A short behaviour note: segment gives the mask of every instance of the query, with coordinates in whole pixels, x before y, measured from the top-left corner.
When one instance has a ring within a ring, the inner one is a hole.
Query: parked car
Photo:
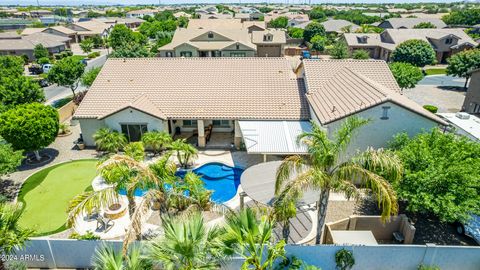
[[[42,74],[43,72],[43,70],[41,66],[39,65],[32,65],[28,67],[28,70],[30,74],[35,75]]]
[[[52,64],[44,64],[42,67],[44,73],[48,73],[53,66]]]
[[[42,88],[45,87],[49,86],[50,84],[47,79],[40,79],[38,82],[39,84]]]
[[[85,65],[87,65],[87,59],[84,59],[80,60],[81,63]]]
[[[471,237],[473,239],[480,245],[480,216],[472,214],[470,219],[465,223],[463,224],[459,222],[456,223],[456,227],[457,233]]]

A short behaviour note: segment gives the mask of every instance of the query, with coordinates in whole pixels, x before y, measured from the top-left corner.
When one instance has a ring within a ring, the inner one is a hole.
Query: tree
[[[33,235],[33,231],[26,229],[21,228],[18,223],[22,213],[22,209],[21,205],[17,204],[0,203],[0,254],[7,255],[14,253],[15,248],[22,248],[25,244],[29,237]],[[6,261],[2,259],[0,262],[0,269],[5,269],[4,262]]]
[[[0,56],[0,80],[7,77],[15,76],[19,76],[23,75],[24,71],[24,62],[22,58],[21,57],[13,56]]]
[[[110,55],[110,57],[115,58],[140,58],[151,57],[152,53],[144,46],[139,44],[133,43],[134,44],[129,44],[118,48],[113,52]]]
[[[384,29],[380,27],[375,26],[367,24],[363,24],[354,32],[359,33],[380,33],[384,31]]]
[[[275,19],[271,20],[268,24],[269,27],[272,28],[282,28],[282,29],[287,27],[288,25],[288,17],[282,16],[280,16]]]
[[[162,217],[162,225],[164,233],[160,238],[150,241],[147,248],[148,252],[148,258],[157,265],[161,269],[176,269],[183,270],[206,269],[218,269],[224,257],[222,238],[223,230],[219,227],[215,225],[207,228],[200,213],[175,218],[168,216]]]
[[[78,87],[80,79],[84,73],[85,69],[85,65],[79,61],[74,57],[67,57],[56,62],[52,69],[48,73],[47,77],[49,81],[58,85],[70,88],[74,97],[76,95],[75,91]]]
[[[154,154],[155,155],[160,154],[159,153],[171,144],[173,140],[171,136],[166,132],[160,131],[149,131],[151,132],[146,132],[142,137],[142,141],[146,147],[152,150]]]
[[[327,17],[323,9],[324,8],[319,7],[315,7],[310,11],[308,15],[309,15],[310,20],[315,20],[322,21],[326,20]]]
[[[325,48],[327,41],[326,37],[318,35],[317,35],[310,39],[310,46],[309,46],[312,51],[321,52],[322,52],[326,49]]]
[[[12,106],[36,102],[40,103],[45,101],[44,91],[37,82],[35,82],[31,79],[24,76],[11,76],[3,79],[0,85],[0,104],[7,106]]]
[[[109,36],[109,41],[110,47],[111,47],[115,50],[118,48],[123,47],[129,44],[134,43],[135,43],[135,38],[132,30],[127,27],[126,25],[122,24],[118,24],[113,27],[113,28]]]
[[[325,131],[318,125],[312,121],[312,131],[302,133],[297,140],[304,143],[307,147],[308,154],[303,156],[296,155],[285,158],[277,171],[275,187],[275,193],[281,198],[288,200],[294,200],[305,191],[311,189],[318,190],[320,195],[318,199],[317,216],[318,220],[317,227],[316,244],[320,244],[320,240],[325,222],[326,213],[330,191],[341,192],[345,194],[347,198],[358,197],[359,191],[354,184],[358,181],[373,191],[382,209],[382,215],[383,221],[399,211],[395,193],[387,180],[397,181],[401,178],[402,168],[400,161],[393,153],[388,151],[368,149],[353,156],[345,156],[344,152],[358,129],[364,126],[369,121],[355,117],[348,117],[331,139],[327,135]],[[293,181],[287,181],[294,175]]]
[[[393,182],[399,197],[407,202],[407,210],[420,214],[431,213],[438,217],[443,222],[466,221],[470,214],[480,214],[480,166],[480,144],[471,141],[465,137],[456,135],[452,133],[444,133],[436,128],[430,132],[422,133],[410,139],[407,134],[401,134],[396,136],[391,146],[403,162],[405,169],[403,180],[399,182]]]
[[[127,144],[127,139],[125,135],[115,130],[111,130],[107,128],[102,128],[97,130],[93,136],[93,138],[98,149],[102,151],[106,151],[108,153],[117,153],[121,149]]]
[[[124,149],[125,155],[126,155],[132,158],[137,161],[141,161],[144,159],[145,155],[145,150],[142,142],[131,142],[126,145],[125,145]]]
[[[177,139],[170,144],[170,149],[176,152],[176,156],[180,165],[180,166],[185,168],[189,166],[191,160],[197,157],[198,150],[192,145],[186,142],[186,139]]]
[[[257,218],[256,214],[251,208],[247,208],[237,213],[231,212],[225,217],[226,227],[226,232],[223,240],[226,247],[225,251],[227,255],[232,255],[237,254],[245,259],[241,269],[247,269],[264,270],[271,269],[276,261],[285,258],[285,249],[284,251],[285,242],[282,240],[274,244],[271,241],[274,222],[265,216]]]
[[[442,20],[448,25],[472,25],[480,24],[480,8],[467,8],[465,9],[460,10],[456,11],[453,11],[446,15],[442,17]]]
[[[370,53],[367,51],[362,49],[358,49],[353,51],[352,56],[353,59],[370,59]]]
[[[423,74],[420,68],[408,63],[395,62],[389,65],[391,71],[401,89],[405,89],[414,88],[419,81],[423,79]]]
[[[40,43],[36,45],[35,45],[33,54],[35,58],[35,59],[39,60],[38,59],[47,57],[48,59],[49,54],[48,50]]]
[[[320,23],[316,22],[312,22],[306,26],[304,30],[303,37],[306,42],[312,41],[311,40],[312,38],[317,35],[321,36],[325,36],[325,30],[324,26]]]
[[[329,52],[333,59],[343,59],[348,58],[349,54],[348,48],[346,43],[342,41],[336,41],[333,46],[329,51]]]
[[[14,172],[18,166],[20,166],[23,156],[21,151],[16,151],[12,148],[11,144],[8,144],[4,142],[0,142],[0,177],[7,174]]]
[[[46,106],[39,103],[32,103],[19,105],[5,112],[0,115],[0,135],[17,150],[33,151],[37,160],[40,160],[39,149],[47,146],[53,142],[58,134],[59,126],[59,116],[57,110],[50,106]]]
[[[95,254],[92,261],[95,270],[133,270],[148,269],[152,269],[151,264],[142,256],[140,246],[135,246],[130,249],[125,257],[121,252],[116,251],[112,246],[103,245],[95,250]]]
[[[480,68],[480,49],[475,49],[471,50],[468,50],[457,53],[452,56],[447,60],[448,64],[447,69],[447,74],[450,75],[466,78],[464,88],[467,88],[468,82],[471,75],[470,73],[472,70]]]
[[[282,229],[282,236],[285,242],[288,243],[288,239],[290,234],[290,219],[296,217],[296,209],[295,200],[293,200],[282,198],[276,198],[273,203],[273,211],[272,215],[274,220],[281,223]]]
[[[94,46],[93,40],[88,38],[83,40],[80,43],[80,47],[84,53],[88,53],[91,52]]]
[[[83,85],[89,88],[93,83],[101,70],[101,67],[97,67],[93,68],[83,74],[80,81],[82,85]]]
[[[415,29],[432,29],[437,28],[433,23],[429,22],[422,22],[418,24],[413,27]]]
[[[292,38],[303,38],[303,36],[304,30],[301,28],[293,27],[289,27],[288,30],[288,35]]]
[[[423,67],[426,65],[434,64],[436,61],[436,56],[435,52],[432,47],[428,42],[421,40],[412,39],[401,43],[392,53],[392,58],[393,62],[400,62],[409,63],[418,67]]]

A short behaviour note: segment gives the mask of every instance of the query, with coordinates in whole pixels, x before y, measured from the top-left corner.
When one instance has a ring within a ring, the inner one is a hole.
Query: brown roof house
[[[378,26],[379,27],[386,29],[412,29],[417,25],[421,23],[430,23],[434,25],[436,29],[446,28],[447,26],[441,19],[435,18],[391,18],[380,23]]]
[[[0,55],[13,55],[20,56],[24,55],[28,56],[30,61],[36,60],[33,55],[34,49],[37,44],[41,44],[52,54],[61,52],[67,49],[69,45],[70,40],[69,38],[41,32],[39,32],[26,36],[21,36],[15,33],[0,33]]]

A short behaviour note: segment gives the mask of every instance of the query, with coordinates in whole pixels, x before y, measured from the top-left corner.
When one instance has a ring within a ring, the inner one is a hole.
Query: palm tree
[[[102,128],[97,130],[93,136],[96,145],[99,150],[104,151],[108,153],[116,153],[126,145],[128,141],[125,135],[117,131],[106,128]]]
[[[376,196],[379,205],[382,209],[382,217],[384,221],[392,214],[397,214],[398,210],[397,197],[388,180],[397,181],[402,177],[402,163],[396,155],[388,151],[368,149],[367,151],[358,153],[352,157],[348,157],[343,154],[357,130],[370,121],[354,117],[349,117],[336,133],[333,139],[329,139],[326,132],[312,121],[312,131],[301,134],[298,139],[306,144],[309,154],[302,156],[296,155],[285,158],[277,172],[275,188],[276,194],[288,199],[295,198],[304,191],[311,189],[320,191],[317,210],[318,218],[316,244],[320,244],[320,240],[324,224],[330,191],[341,192],[349,198],[354,197],[358,198],[360,193],[354,183],[358,181],[363,184],[365,188],[372,190]],[[295,177],[292,181],[288,181],[294,173]]]
[[[144,147],[142,142],[132,142],[126,145],[125,145],[124,149],[125,155],[126,155],[132,158],[137,161],[143,161],[145,156],[145,152]]]
[[[96,251],[93,260],[93,266],[95,270],[135,270],[152,269],[151,265],[142,255],[138,246],[135,246],[131,248],[126,256],[122,256],[122,253],[116,251],[112,246],[105,245],[99,247]]]
[[[282,240],[277,243],[272,243],[272,233],[275,222],[264,215],[259,219],[254,211],[250,208],[246,208],[238,213],[231,213],[226,216],[226,232],[223,238],[224,243],[226,247],[225,252],[228,255],[238,254],[245,259],[241,269],[249,269],[262,270],[271,269],[274,263],[279,259],[285,259],[285,249],[284,251],[285,242]]]
[[[24,229],[19,226],[18,222],[22,213],[22,207],[18,204],[0,203],[0,254],[8,255],[13,253],[15,248],[23,247],[28,238],[33,234],[33,230]],[[0,259],[0,269],[5,269],[4,261]]]
[[[146,147],[151,149],[155,155],[159,154],[162,150],[168,146],[173,140],[171,136],[168,133],[164,132],[153,131],[149,132],[146,132],[142,137],[142,141]]]
[[[273,203],[273,207],[272,216],[277,222],[279,222],[282,228],[282,236],[285,242],[288,243],[288,239],[290,234],[290,219],[296,216],[296,208],[295,199],[290,199],[276,198]]]
[[[180,166],[186,168],[189,164],[191,160],[197,157],[198,151],[194,146],[186,142],[186,139],[178,139],[174,141],[170,144],[170,149],[176,152],[176,155]]]
[[[204,269],[218,269],[220,264],[224,257],[223,250],[224,247],[221,238],[223,232],[221,228],[215,226],[208,228],[205,226],[204,221],[200,213],[174,218],[168,216],[162,217],[162,226],[164,231],[164,235],[157,239],[150,242],[148,246],[150,260],[159,266],[160,269],[179,269],[183,270]]]

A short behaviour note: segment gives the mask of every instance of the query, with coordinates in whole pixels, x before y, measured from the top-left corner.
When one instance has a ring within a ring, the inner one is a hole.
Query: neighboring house
[[[264,31],[255,31],[251,33],[252,39],[252,43],[257,46],[257,52],[256,56],[261,57],[279,57],[284,56],[284,47],[286,44],[286,35],[285,31],[278,29],[268,29]]]
[[[33,55],[34,49],[37,44],[41,44],[48,50],[50,54],[53,54],[61,52],[69,48],[69,44],[70,40],[68,37],[64,37],[46,33],[40,32],[25,36],[21,36],[15,33],[0,33],[0,55],[14,55],[19,56],[26,55],[30,61],[36,60]]]
[[[298,15],[291,18],[289,18],[288,23],[288,27],[297,27],[297,26],[302,24],[306,24],[311,23],[307,15],[306,17],[302,15]]]
[[[200,19],[233,19],[234,15],[233,14],[228,12],[226,13],[220,13],[210,12],[210,13],[203,14],[205,13],[200,13]]]
[[[38,9],[40,10],[31,10],[29,13],[30,17],[34,18],[38,18],[46,16],[52,16],[53,14],[53,12],[49,10],[42,10]]]
[[[458,112],[456,113],[439,113],[437,114],[450,124],[451,128],[447,128],[448,131],[460,135],[464,136],[475,142],[480,142],[480,118],[473,114],[468,113],[464,112]]]
[[[289,20],[293,20],[304,23],[310,20],[307,14],[303,14],[296,12],[295,12],[276,13],[272,11],[264,16],[264,21],[268,23],[270,21],[279,17],[287,17]]]
[[[93,20],[84,21],[73,23],[67,26],[69,28],[77,32],[78,38],[77,42],[79,42],[87,38],[90,38],[97,35],[103,37],[107,37],[110,31],[114,24],[109,23],[105,23],[95,19],[91,19]]]
[[[94,19],[101,22],[102,22],[106,24],[114,25],[119,24],[123,24],[132,29],[139,27],[143,22],[146,22],[142,19],[138,18],[120,18],[113,17],[109,18],[100,18]]]
[[[326,33],[343,33],[347,31],[344,30],[350,30],[348,32],[354,32],[361,27],[353,23],[346,20],[342,20],[330,19],[332,20],[328,20],[321,23],[324,27]]]
[[[135,10],[127,12],[126,15],[127,18],[142,18],[147,15],[153,17],[159,12],[158,10],[150,9],[142,9],[140,10]]]
[[[42,32],[56,35],[69,38],[71,43],[76,43],[78,39],[77,34],[77,32],[69,28],[63,27],[65,26],[52,26],[54,27],[49,27],[42,31]]]
[[[34,21],[23,19],[12,19],[8,18],[10,19],[0,19],[0,31],[9,30],[14,30],[25,29],[27,26],[32,24],[33,22]]]
[[[479,114],[480,112],[480,69],[477,69],[472,71],[471,70],[471,74],[470,81],[467,93],[462,107],[462,111],[469,113]]]
[[[416,39],[425,41],[431,44],[436,53],[438,63],[445,63],[447,58],[456,53],[464,50],[477,47],[478,43],[476,42],[461,29],[453,28],[446,28],[444,29],[387,29],[380,34],[348,33],[344,33],[344,38],[350,50],[364,49],[369,51],[372,58],[388,61],[394,49],[403,42],[409,40]]]
[[[386,29],[412,29],[417,25],[421,23],[430,23],[436,26],[437,29],[446,28],[447,26],[441,19],[431,18],[391,18],[380,23],[378,26],[379,27]]]
[[[244,29],[245,28],[249,30],[247,31],[250,33],[254,31],[263,31],[267,29],[267,26],[265,22],[263,21],[244,21],[242,24]]]
[[[177,12],[172,15],[176,18],[184,17],[189,18],[193,17],[192,16],[192,15],[188,13],[181,11],[179,12]]]

